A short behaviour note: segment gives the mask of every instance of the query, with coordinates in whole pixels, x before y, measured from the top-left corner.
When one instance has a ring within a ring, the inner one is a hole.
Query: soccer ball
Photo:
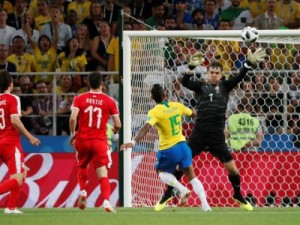
[[[256,28],[252,27],[248,27],[250,26],[246,27],[242,30],[241,34],[241,38],[242,38],[244,42],[254,42],[258,39],[259,35],[258,30]]]

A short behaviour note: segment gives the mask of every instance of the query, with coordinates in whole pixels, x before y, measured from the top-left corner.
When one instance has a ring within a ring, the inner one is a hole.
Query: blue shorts
[[[187,144],[186,142],[181,142],[168,149],[164,150],[159,150],[157,153],[155,166],[157,170],[158,170],[171,173],[173,173],[178,165],[180,169],[182,169],[186,168],[192,165],[192,155],[191,150]]]

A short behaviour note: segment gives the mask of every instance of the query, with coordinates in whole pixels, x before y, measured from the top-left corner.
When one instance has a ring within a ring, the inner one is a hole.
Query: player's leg
[[[96,173],[99,181],[102,198],[104,199],[102,207],[103,207],[106,212],[115,212],[109,201],[111,192],[110,183],[108,177],[108,169],[110,169],[112,163],[111,158],[111,151],[106,141],[93,140],[93,163],[96,170]]]
[[[86,202],[87,198],[87,194],[86,187],[88,180],[88,171],[87,167],[91,159],[91,142],[89,141],[80,141],[75,142],[76,155],[77,163],[77,179],[79,184],[80,190],[78,201],[78,207],[82,210],[86,208],[87,203]]]
[[[201,201],[203,211],[211,211],[211,209],[208,203],[206,198],[206,194],[203,186],[199,179],[196,177],[193,166],[192,165],[192,154],[190,149],[186,143],[182,143],[181,146],[181,151],[183,155],[183,157],[179,165],[180,168],[183,168],[183,171],[186,177],[190,183],[192,185],[193,189]],[[185,205],[187,201],[187,198],[181,198],[181,205]]]
[[[198,134],[192,134],[188,142],[189,147],[192,149],[192,157],[199,155],[204,148],[206,146],[202,143],[197,142],[200,140],[202,140],[196,135]],[[156,205],[164,205],[172,199],[174,187],[168,185],[163,195],[159,201]],[[183,175],[183,172],[179,170],[175,170],[173,173],[177,180],[180,180]],[[194,131],[193,133],[195,133]]]
[[[3,194],[9,191],[10,191],[7,208],[5,208],[4,213],[12,214],[16,214],[23,213],[16,208],[16,203],[19,196],[20,190],[25,178],[26,171],[24,165],[24,160],[23,151],[20,144],[16,144],[18,145],[11,145],[3,147],[2,157],[1,157],[3,161],[7,165],[9,172],[11,175],[9,180],[7,180],[0,184],[0,194]]]
[[[164,183],[173,188],[174,188],[178,189],[181,195],[182,196],[186,196],[190,194],[189,190],[181,184],[180,183],[176,177],[172,174],[176,169],[177,165],[181,158],[180,152],[178,146],[181,144],[178,144],[166,150],[158,151],[157,154],[157,160],[156,169],[159,173],[159,176]],[[154,209],[157,211],[161,211],[166,206],[167,202],[171,200],[172,199],[172,195],[170,195],[169,198],[164,201],[162,199],[156,204]]]
[[[218,144],[214,144],[213,146],[210,146],[210,151],[212,155],[216,157],[221,161],[225,168],[228,172],[228,178],[234,190],[234,194],[233,196],[234,200],[240,204],[243,209],[251,211],[253,208],[250,203],[247,202],[244,198],[241,193],[240,186],[240,175],[235,163],[232,157],[231,153],[228,149],[226,143],[222,143]]]

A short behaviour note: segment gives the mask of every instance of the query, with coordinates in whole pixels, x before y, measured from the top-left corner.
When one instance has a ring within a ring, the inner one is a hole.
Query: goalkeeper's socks
[[[86,190],[86,186],[88,177],[88,172],[87,168],[84,168],[78,167],[77,175],[78,181],[80,188],[80,190]]]
[[[9,196],[8,203],[7,207],[10,209],[12,209],[16,207],[16,202],[20,193],[21,186],[17,186],[16,188],[11,189],[10,195]]]
[[[18,187],[19,185],[18,181],[16,179],[12,178],[12,179],[7,180],[0,184],[0,195],[1,195],[13,189]]]
[[[234,175],[228,175],[229,180],[231,183],[234,190],[235,195],[236,194],[240,194],[240,175],[238,174]]]
[[[100,185],[100,188],[103,199],[108,200],[109,200],[110,194],[110,185],[108,177],[103,177],[102,178],[101,177],[99,181]]]

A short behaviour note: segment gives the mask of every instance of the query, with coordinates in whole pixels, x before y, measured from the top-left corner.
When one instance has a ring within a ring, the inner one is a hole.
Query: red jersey
[[[11,94],[5,93],[4,94],[0,94],[0,143],[19,143],[20,141],[20,137],[19,133],[14,127],[11,122],[11,116],[13,115],[17,115],[21,116],[21,106],[19,97]]]
[[[76,96],[73,101],[72,108],[79,108],[78,121],[78,131],[76,134],[76,140],[83,140],[96,139],[107,140],[107,136],[106,134],[108,119],[113,115],[119,115],[119,111],[115,100],[107,95],[103,93],[92,92],[89,92]]]

